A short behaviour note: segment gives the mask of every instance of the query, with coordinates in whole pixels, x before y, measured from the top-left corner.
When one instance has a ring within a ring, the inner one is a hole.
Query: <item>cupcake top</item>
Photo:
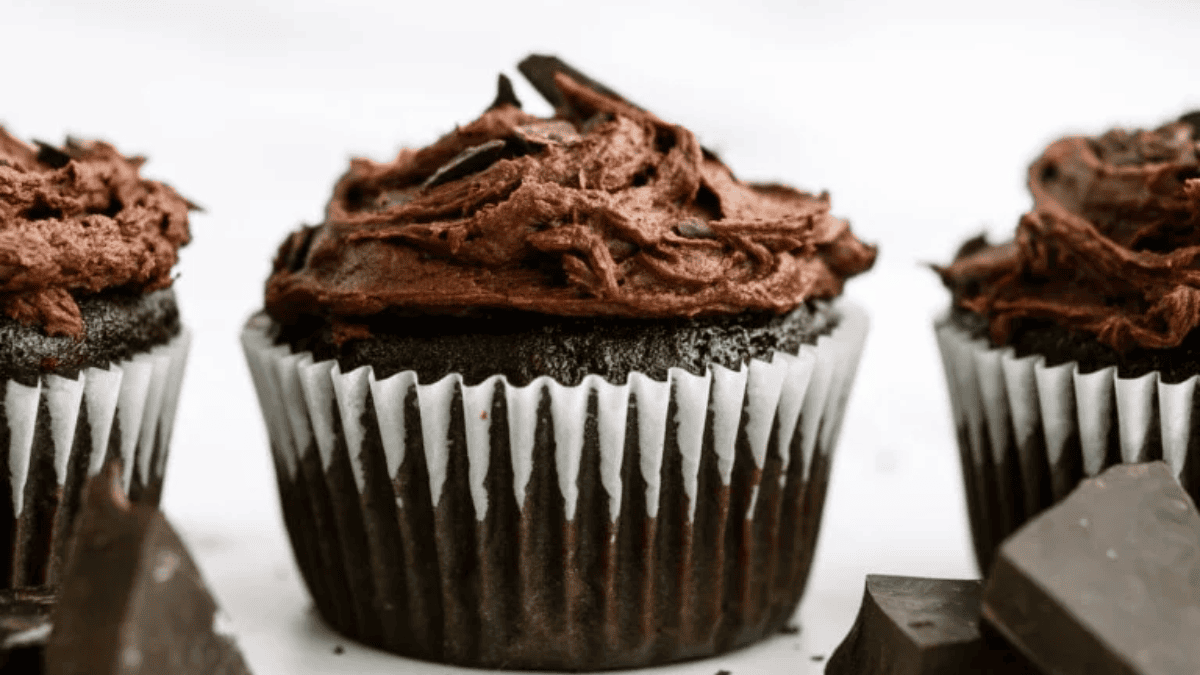
[[[141,294],[169,287],[179,247],[189,242],[188,210],[195,207],[165,184],[140,178],[141,157],[126,158],[106,142],[68,140],[62,149],[39,142],[36,147],[24,143],[0,128],[0,308],[4,315],[26,325],[40,326],[48,336],[68,336],[78,341],[88,336],[80,300],[105,291]]]
[[[1151,131],[1113,129],[1098,137],[1069,136],[1050,145],[1030,167],[1027,181],[1034,198],[1034,209],[1021,217],[1014,241],[990,246],[981,237],[966,243],[950,266],[936,268],[953,294],[954,305],[985,317],[993,344],[1008,344],[1018,324],[1025,320],[1049,322],[1064,329],[1087,333],[1101,344],[1119,353],[1137,349],[1164,349],[1178,346],[1200,323],[1200,113],[1193,113]]]
[[[743,184],[685,128],[664,121],[575,72],[538,70],[533,56],[521,68],[557,109],[552,119],[526,115],[503,75],[498,98],[479,118],[420,150],[403,149],[391,163],[356,159],[335,187],[323,224],[293,233],[281,247],[266,289],[266,311],[284,324],[306,314],[330,320],[343,339],[364,336],[366,320],[381,313],[467,315],[483,310],[514,310],[545,315],[665,318],[728,315],[754,309],[782,314],[809,300],[839,295],[845,279],[871,267],[876,249],[857,240],[846,221],[831,215],[829,198],[779,185]]]

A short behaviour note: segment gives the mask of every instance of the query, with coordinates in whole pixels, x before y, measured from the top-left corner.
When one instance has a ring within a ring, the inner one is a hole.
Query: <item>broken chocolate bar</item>
[[[243,675],[250,673],[235,643],[216,627],[219,610],[181,540],[159,511],[149,506],[130,503],[124,495],[115,463],[88,484],[59,598],[52,616],[53,625],[46,650],[45,672],[53,675],[106,674],[132,675],[149,673]]]
[[[983,599],[983,618],[1047,672],[1070,674],[1136,673],[1146,675],[1179,675],[1200,673],[1200,513],[1163,462],[1117,465],[1097,477],[1083,482],[1066,499],[1021,528],[1002,545]]]
[[[961,673],[979,673],[997,675],[1036,673],[1030,664],[995,638],[981,633],[979,622],[981,583],[975,580],[954,580],[875,575],[868,575],[860,612],[850,632],[829,660],[826,670],[827,675],[858,674],[887,675],[957,675]]]
[[[45,588],[25,588],[0,591],[0,675],[33,675],[42,672],[42,662],[45,645],[50,632],[50,618],[54,597],[53,593]]]

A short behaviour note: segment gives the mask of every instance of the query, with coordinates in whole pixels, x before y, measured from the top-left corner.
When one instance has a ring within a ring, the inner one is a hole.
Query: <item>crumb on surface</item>
[[[344,647],[339,644],[334,646],[333,651],[334,655],[342,655],[345,651]]]
[[[820,662],[824,661],[826,657],[821,654],[815,654],[810,657],[811,661],[816,662]]]

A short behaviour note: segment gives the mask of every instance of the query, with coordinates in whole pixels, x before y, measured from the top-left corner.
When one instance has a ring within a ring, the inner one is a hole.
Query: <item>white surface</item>
[[[299,222],[317,222],[333,181],[352,153],[388,159],[400,144],[421,145],[474,116],[491,100],[497,71],[515,76],[515,62],[532,50],[557,53],[648,108],[697,131],[742,176],[832,191],[835,213],[849,215],[861,237],[882,244],[878,268],[848,287],[872,315],[873,325],[835,464],[819,555],[800,618],[805,631],[726,657],[663,670],[676,673],[815,673],[851,623],[867,572],[963,577],[973,574],[944,384],[929,322],[946,296],[922,262],[946,260],[960,240],[986,227],[998,235],[1009,232],[1027,203],[1023,169],[1046,142],[1067,131],[1099,131],[1115,123],[1148,126],[1200,106],[1200,69],[1194,48],[1200,17],[1193,2],[1132,2],[886,3],[822,0],[797,10],[792,3],[592,3],[569,10],[518,2],[440,2],[229,0],[205,3],[57,0],[10,0],[0,4],[1,122],[21,137],[58,141],[66,134],[109,139],[125,152],[148,155],[144,175],[165,180],[207,209],[193,218],[194,243],[184,251],[177,288],[195,339],[181,400],[165,502],[234,623],[256,674],[433,672],[434,668],[365,649],[332,635],[311,613],[282,532],[263,426],[236,339],[241,323],[258,305],[275,246]],[[533,90],[514,77],[527,110],[547,111]]]

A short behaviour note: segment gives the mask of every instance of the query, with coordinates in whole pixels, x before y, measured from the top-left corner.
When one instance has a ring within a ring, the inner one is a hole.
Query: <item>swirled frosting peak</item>
[[[1094,334],[1098,341],[1124,353],[1135,346],[1158,349],[1177,346],[1200,322],[1200,114],[1194,113],[1152,131],[1112,130],[1099,137],[1068,137],[1051,144],[1029,169],[1028,180],[1035,208],[1021,217],[1014,241],[992,247],[979,240],[964,248],[950,266],[938,269],[959,306],[988,317],[992,341],[1006,344],[1017,319],[1047,319],[1062,327]]]
[[[323,224],[294,233],[281,247],[265,295],[269,314],[286,322],[301,314],[319,315],[348,326],[385,311],[458,314],[483,308],[571,316],[681,317],[738,313],[747,310],[788,311],[810,298],[827,298],[840,294],[844,280],[871,267],[876,251],[853,236],[846,221],[831,215],[828,196],[807,194],[781,185],[751,185],[738,181],[716,156],[702,148],[691,131],[666,122],[595,85],[557,71],[548,83],[557,114],[547,120],[524,113],[504,77],[495,103],[481,117],[420,150],[402,150],[394,161],[383,164],[357,158],[335,187]]]
[[[148,292],[169,286],[179,247],[189,242],[188,211],[192,206],[169,186],[139,177],[140,157],[126,158],[106,142],[69,140],[62,149],[45,144],[29,146],[0,128],[0,311],[26,324],[41,326],[47,334],[85,338],[85,327],[76,297],[108,290]]]

